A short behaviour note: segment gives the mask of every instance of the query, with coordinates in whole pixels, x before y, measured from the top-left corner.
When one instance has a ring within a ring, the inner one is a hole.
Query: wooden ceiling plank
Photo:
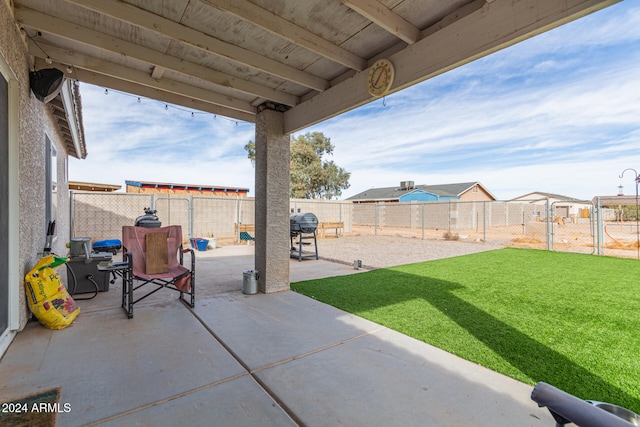
[[[41,31],[97,48],[116,53],[125,57],[130,57],[186,75],[192,76],[224,87],[290,106],[296,105],[299,101],[298,97],[255,83],[228,75],[198,64],[190,62],[144,47],[128,42],[88,28],[23,7],[16,7],[15,12],[17,21],[26,26],[35,28]]]
[[[255,114],[255,109],[249,102],[215,93],[202,88],[168,79],[159,80],[155,79],[147,73],[129,68],[100,59],[83,55],[69,53],[66,49],[59,48],[41,41],[39,45],[51,58],[55,58],[60,63],[58,67],[63,67],[63,64],[70,64],[76,68],[80,68],[132,82],[156,89],[183,95],[209,103],[215,104],[246,113]],[[44,60],[42,50],[30,40],[29,45],[29,53]]]
[[[112,17],[138,27],[143,28],[161,35],[167,36],[201,50],[278,77],[288,80],[317,91],[325,91],[329,86],[329,82],[326,80],[238,46],[226,42],[170,20],[151,13],[132,5],[112,0],[65,0],[77,5]]]
[[[232,14],[290,42],[305,48],[334,62],[359,71],[367,67],[366,60],[339,46],[311,32],[288,21],[281,17],[246,0],[202,0],[203,2],[228,13]]]
[[[401,51],[389,57],[395,67],[396,74],[390,93],[393,93],[546,31],[616,3],[621,0],[573,0],[569,2],[559,2],[555,0],[522,0],[515,2],[508,0],[495,0],[481,8],[445,27]],[[367,91],[367,72],[359,72],[324,92],[307,100],[285,113],[285,132],[292,133],[362,105],[375,99]]]
[[[413,44],[420,39],[420,29],[415,26],[387,7],[376,0],[341,0],[341,2],[353,10],[387,31],[409,44]]]

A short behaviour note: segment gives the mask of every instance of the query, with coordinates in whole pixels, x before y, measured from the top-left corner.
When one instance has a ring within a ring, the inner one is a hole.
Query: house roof
[[[528,200],[544,198],[551,198],[560,200],[564,201],[575,202],[584,201],[579,199],[568,196],[553,193],[543,192],[532,192],[512,199],[513,200]]]
[[[248,193],[250,189],[246,188],[223,186],[205,185],[197,184],[189,184],[173,183],[159,182],[126,180],[125,183],[128,186],[132,186],[144,188],[152,188],[170,190],[181,190],[204,191],[213,191],[234,192],[238,193],[241,192]]]
[[[82,105],[78,82],[69,79],[65,79],[61,89],[57,96],[47,104],[51,110],[56,122],[58,128],[66,147],[68,154],[79,159],[83,159],[87,157],[87,153],[82,116]]]
[[[292,133],[362,105],[388,93],[393,93],[612,4],[616,0],[584,0],[571,2],[551,0],[496,1],[492,0],[278,0],[99,0],[15,0],[7,2],[17,23],[24,31],[36,69],[54,67],[64,71],[70,66],[73,78],[80,81],[240,120],[255,122],[257,113],[266,107],[284,112],[284,133]],[[376,63],[381,58],[389,59],[395,71],[390,73],[388,92],[374,93],[371,73],[381,69]]]
[[[639,202],[635,195],[615,195],[617,196],[598,196],[593,198],[592,202],[596,205],[598,197],[599,197],[601,206],[608,205],[606,206],[623,205],[634,205]]]
[[[122,189],[120,185],[103,184],[99,183],[94,183],[74,181],[69,181],[69,190],[77,190],[99,192],[113,192]]]
[[[395,187],[372,188],[350,197],[345,200],[361,201],[363,200],[374,201],[384,201],[397,200],[404,195],[419,190],[441,197],[458,197],[471,188],[476,185],[482,185],[478,182],[469,182],[465,183],[458,183],[435,185],[418,185],[407,188]]]

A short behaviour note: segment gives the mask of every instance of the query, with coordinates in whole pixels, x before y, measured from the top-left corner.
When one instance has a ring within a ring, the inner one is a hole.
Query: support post
[[[255,201],[255,231],[256,235],[255,252],[255,267],[259,271],[258,288],[261,293],[272,293],[290,289],[289,276],[290,240],[289,204],[290,194],[290,136],[284,133],[284,107],[268,103],[259,106],[256,121]]]

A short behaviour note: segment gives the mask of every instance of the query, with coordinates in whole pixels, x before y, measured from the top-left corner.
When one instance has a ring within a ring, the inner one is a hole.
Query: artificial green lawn
[[[294,283],[293,290],[375,322],[532,385],[544,381],[580,398],[610,402],[640,413],[640,260],[508,248],[465,256],[388,268],[352,275]]]

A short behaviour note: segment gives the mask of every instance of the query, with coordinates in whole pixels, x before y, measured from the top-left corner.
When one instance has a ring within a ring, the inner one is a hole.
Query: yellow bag
[[[42,258],[25,277],[25,285],[30,309],[43,326],[50,329],[62,329],[70,325],[81,311],[61,281],[57,272],[54,268],[67,262],[68,259],[53,255],[49,255]]]

